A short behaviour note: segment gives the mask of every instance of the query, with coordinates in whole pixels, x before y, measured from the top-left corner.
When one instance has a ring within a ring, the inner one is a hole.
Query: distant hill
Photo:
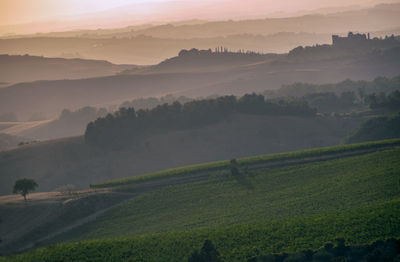
[[[0,131],[7,134],[25,137],[30,139],[43,141],[44,140],[83,135],[89,122],[93,121],[100,117],[103,117],[107,114],[113,112],[113,108],[129,107],[133,107],[137,110],[142,109],[150,109],[162,104],[168,103],[171,104],[177,101],[183,103],[193,100],[186,97],[175,97],[171,95],[158,98],[152,97],[135,99],[125,101],[119,105],[110,105],[111,109],[91,107],[85,107],[75,110],[64,109],[55,119],[32,121],[16,121],[14,114],[7,113],[9,114],[0,115]],[[10,119],[13,121],[4,121],[4,120]]]
[[[20,119],[28,118],[32,112],[41,112],[53,116],[65,108],[69,108],[73,110],[87,106],[100,106],[112,103],[117,104],[127,100],[142,97],[161,96],[170,94],[194,97],[216,95],[241,95],[252,92],[262,92],[297,82],[304,82],[318,84],[337,82],[347,79],[362,80],[371,80],[378,76],[392,77],[397,76],[400,65],[400,47],[385,48],[377,48],[373,45],[361,52],[352,52],[354,48],[325,46],[304,47],[304,52],[293,51],[289,54],[258,56],[231,54],[207,55],[176,57],[149,69],[139,69],[118,75],[105,77],[75,80],[42,81],[29,83],[23,83],[0,89],[0,112],[15,112]],[[234,62],[226,57],[236,57]],[[396,44],[400,46],[400,41],[394,40]],[[218,70],[210,65],[215,63]]]
[[[225,70],[239,66],[262,62],[278,58],[279,54],[265,54],[242,50],[236,51],[229,51],[227,48],[219,47],[214,50],[209,49],[207,50],[199,50],[194,48],[189,50],[184,49],[179,52],[178,56],[166,60],[157,65],[147,69],[154,72],[193,72],[217,70]]]
[[[351,30],[355,32],[370,32],[373,37],[389,34],[400,34],[399,4],[388,4],[366,9],[328,14],[315,14],[296,17],[225,21],[203,21],[191,23],[174,23],[159,25],[147,25],[106,30],[89,30],[32,35],[25,36],[3,37],[0,41],[0,53],[17,54],[44,55],[50,57],[70,56],[104,60],[120,64],[155,64],[175,55],[182,49],[206,49],[224,46],[232,50],[243,49],[266,53],[285,53],[299,45],[325,44],[330,43],[330,34],[345,34]]]
[[[395,28],[400,26],[400,21],[398,17],[400,10],[400,3],[392,3],[390,4],[382,4],[366,8],[354,8],[354,10],[345,10],[342,6],[334,11],[316,10],[308,14],[277,18],[261,18],[234,20],[212,21],[191,21],[173,22],[166,24],[146,24],[138,26],[129,26],[124,28],[96,30],[81,30],[65,32],[55,32],[32,35],[27,35],[26,37],[31,37],[35,36],[44,37],[72,37],[101,38],[127,38],[141,35],[159,38],[179,39],[223,37],[240,34],[261,35],[265,36],[283,32],[298,32],[323,34],[342,33],[352,30],[361,32],[366,31],[372,32]],[[21,36],[12,36],[11,38],[26,36]]]
[[[0,53],[17,54],[44,55],[48,57],[81,58],[87,58],[105,60],[120,64],[154,65],[168,58],[175,56],[180,50],[193,48],[202,49],[214,48],[218,46],[224,46],[232,50],[244,49],[267,53],[285,53],[297,46],[302,45],[311,45],[315,43],[329,43],[331,39],[330,34],[299,33],[287,32],[264,36],[262,35],[252,35],[247,33],[232,35],[225,37],[183,39],[167,38],[163,38],[141,35],[131,37],[115,38],[97,38],[91,35],[87,37],[83,36],[62,38],[58,37],[47,37],[35,36],[20,38],[4,38],[0,39]],[[394,32],[400,33],[400,30]]]
[[[349,30],[360,31],[377,31],[400,26],[400,19],[398,15],[400,12],[400,4],[384,4],[365,9],[333,13],[325,15],[315,14],[295,17],[281,18],[272,18],[232,21],[219,21],[189,25],[173,26],[175,25],[164,25],[156,26],[135,31],[130,33],[132,35],[146,35],[155,37],[188,38],[200,38],[207,37],[226,36],[244,33],[258,35],[268,35],[281,32],[296,32],[319,33],[345,32]]]
[[[132,65],[115,65],[105,61],[92,60],[76,59],[50,58],[26,55],[22,56],[16,55],[0,55],[0,67],[2,68],[0,71],[0,81],[12,83],[23,82],[28,82],[40,80],[74,79],[97,77],[110,75],[114,75],[124,70],[136,67]]]
[[[67,109],[65,109],[61,112],[60,116],[56,119],[31,128],[19,131],[19,135],[33,139],[37,139],[42,140],[62,138],[64,137],[79,136],[83,134],[86,127],[89,122],[93,121],[99,117],[103,117],[109,112],[104,108],[99,109],[91,107],[85,107],[75,111],[71,111]]]

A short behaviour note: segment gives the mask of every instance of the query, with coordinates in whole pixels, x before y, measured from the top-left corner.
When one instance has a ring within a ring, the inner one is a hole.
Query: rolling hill
[[[45,241],[40,245],[67,241],[71,243],[57,245],[9,258],[5,261],[34,261],[39,257],[48,261],[64,260],[101,261],[124,259],[148,261],[183,261],[207,239],[212,240],[224,261],[244,261],[258,256],[284,252],[298,252],[306,249],[317,250],[326,243],[342,237],[350,245],[367,245],[374,241],[400,237],[400,231],[398,214],[400,192],[398,188],[399,156],[399,139],[377,142],[310,150],[306,151],[238,159],[238,173],[233,173],[231,163],[224,161],[170,170],[133,179],[114,181],[92,186],[127,194],[137,194],[134,198],[107,211],[95,220]],[[70,242],[84,240],[84,242]]]
[[[35,36],[8,39],[0,38],[0,53],[5,53],[17,55],[22,55],[26,54],[39,56],[71,58],[79,58],[104,60],[119,64],[155,65],[166,59],[173,57],[182,49],[189,49],[193,48],[204,49],[214,48],[218,46],[223,46],[233,50],[243,49],[266,53],[284,53],[300,45],[312,45],[316,43],[326,44],[330,42],[331,38],[331,34],[296,33],[286,32],[266,36],[258,35],[241,34],[222,37],[185,39],[163,38],[141,35],[131,37],[115,38],[110,37],[104,38],[99,38],[93,35],[73,37]],[[387,32],[377,32],[376,35],[383,36],[388,33],[400,34],[400,29]]]
[[[199,128],[192,128],[145,136],[127,148],[110,150],[88,145],[82,137],[67,138],[47,141],[35,144],[22,146],[16,149],[0,152],[0,195],[10,194],[15,179],[26,177],[32,177],[40,184],[39,191],[50,191],[58,187],[68,184],[73,184],[79,188],[85,188],[94,183],[114,179],[136,175],[179,166],[246,156],[305,149],[324,146],[338,145],[353,130],[359,126],[364,119],[363,117],[339,117],[331,116],[325,117],[263,116],[240,114],[235,114],[219,122]]]
[[[114,75],[124,70],[136,68],[132,65],[115,65],[105,61],[77,59],[49,58],[25,55],[24,56],[12,55],[0,55],[0,65],[2,69],[0,71],[0,81],[9,83],[30,82],[40,80],[74,79],[96,77]]]

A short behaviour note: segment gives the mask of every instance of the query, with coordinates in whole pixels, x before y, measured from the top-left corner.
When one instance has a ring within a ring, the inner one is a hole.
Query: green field
[[[400,178],[400,149],[377,152],[365,155],[295,166],[259,171],[251,174],[239,180],[220,172],[210,179],[200,182],[168,187],[162,190],[140,196],[110,211],[92,223],[78,229],[71,233],[68,239],[77,240],[111,237],[120,237],[143,234],[184,230],[196,228],[215,227],[240,223],[259,222],[270,220],[340,211],[359,207],[363,205],[390,200],[400,196],[399,182]]]
[[[205,229],[145,235],[127,238],[96,240],[55,245],[42,249],[38,249],[28,253],[7,258],[3,261],[16,262],[32,262],[41,261],[46,262],[61,261],[66,262],[75,261],[185,261],[193,251],[200,248],[205,239],[209,239],[213,242],[224,261],[246,261],[250,258],[265,254],[288,252],[294,252],[307,249],[317,250],[325,243],[332,242],[338,237],[345,238],[348,244],[355,245],[370,243],[376,240],[383,240],[394,237],[400,238],[400,198],[378,204],[347,211],[304,217],[299,217],[277,221],[275,220],[257,223],[229,226],[212,229]]]
[[[211,239],[225,261],[245,261],[250,258],[264,254],[298,251],[308,249],[316,250],[326,243],[340,237],[345,239],[349,244],[358,245],[368,244],[374,241],[400,237],[400,160],[399,140],[386,141],[312,150],[243,159],[239,160],[242,165],[241,175],[231,176],[227,161],[196,166],[207,170],[209,177],[203,181],[170,186],[141,195],[110,210],[96,220],[59,236],[48,243],[70,242],[32,251],[7,260],[15,261],[185,261],[192,251],[200,248],[205,239]],[[178,175],[186,176],[199,171],[193,166],[159,173],[130,180],[114,181],[100,186],[123,185],[123,190],[136,190],[131,185]],[[314,161],[256,169],[251,169],[252,165],[272,161],[285,161],[289,159],[312,159],[323,156],[337,156],[331,159],[318,158]],[[214,167],[219,164],[226,165],[222,170]],[[246,166],[250,167],[248,172],[244,171]],[[348,156],[349,152],[357,153]]]

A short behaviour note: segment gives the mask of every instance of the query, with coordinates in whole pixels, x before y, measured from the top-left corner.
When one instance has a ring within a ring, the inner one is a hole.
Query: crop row
[[[246,261],[250,258],[273,253],[292,252],[309,249],[316,250],[328,242],[332,242],[339,238],[344,238],[347,244],[354,245],[362,245],[369,244],[375,241],[400,237],[400,198],[377,205],[374,205],[349,211],[304,217],[299,217],[283,220],[276,220],[260,223],[246,224],[214,228],[156,234],[117,239],[108,239],[59,244],[11,257],[0,258],[0,261],[15,262],[29,262],[38,261],[49,262],[62,261],[66,262],[73,261],[79,261],[83,262],[94,261],[185,261],[194,250],[199,250],[206,239],[211,240],[220,254],[223,261]]]

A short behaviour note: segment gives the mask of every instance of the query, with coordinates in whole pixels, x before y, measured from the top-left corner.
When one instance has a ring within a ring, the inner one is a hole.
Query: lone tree
[[[19,193],[23,196],[25,201],[26,201],[26,195],[27,195],[29,191],[34,191],[38,185],[33,179],[29,179],[25,178],[24,179],[20,179],[16,181],[14,186],[13,189],[13,193],[15,194]]]

